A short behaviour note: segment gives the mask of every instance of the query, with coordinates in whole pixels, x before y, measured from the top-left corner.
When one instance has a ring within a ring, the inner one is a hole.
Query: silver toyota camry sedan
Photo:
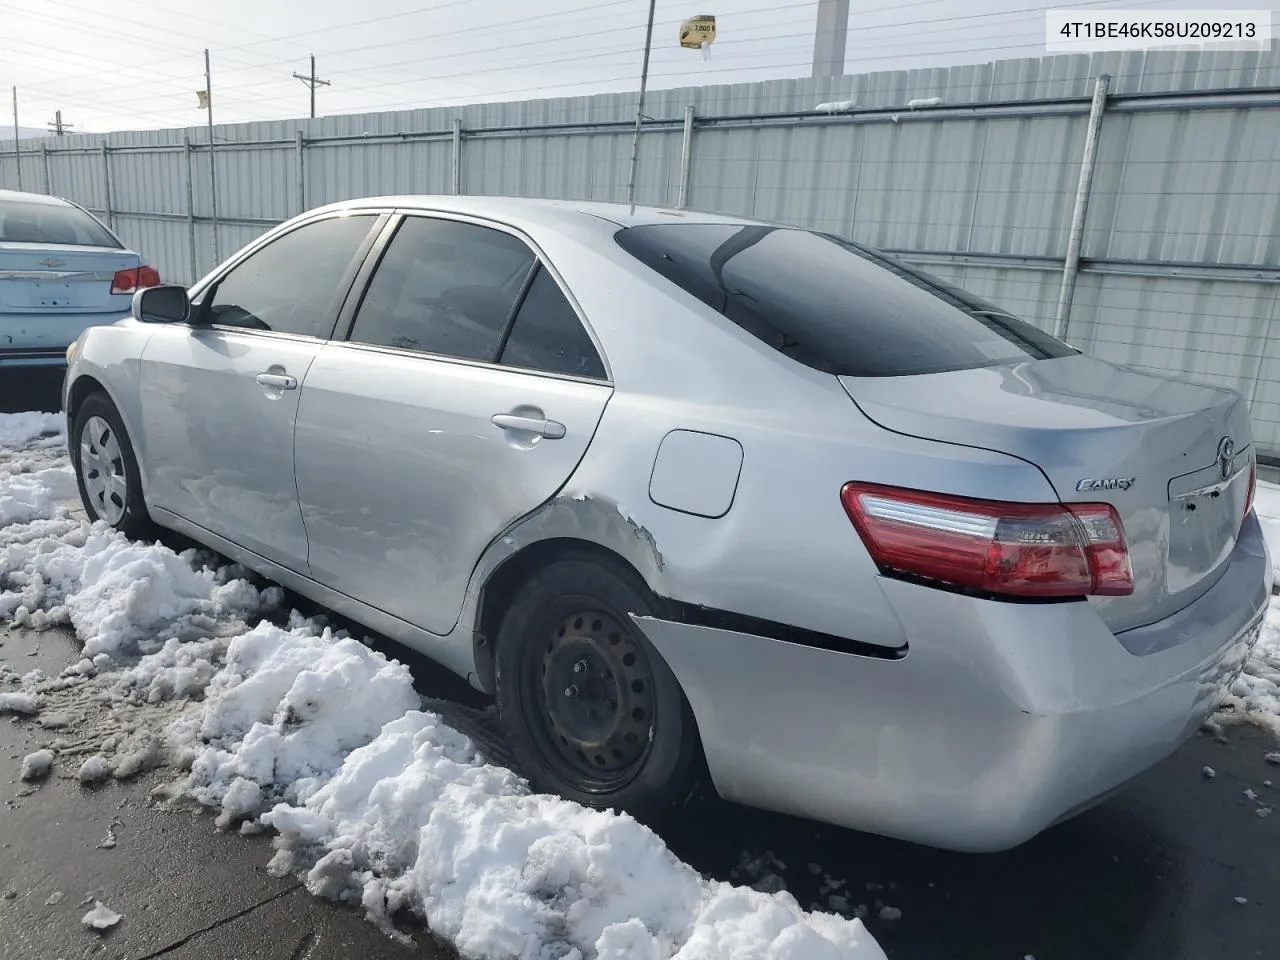
[[[1252,506],[1255,464],[1246,405],[1236,393],[1135,371],[1093,359],[988,303],[864,246],[819,232],[696,213],[504,198],[396,197],[347,202],[309,212],[265,234],[190,288],[159,286],[136,294],[131,318],[86,331],[71,348],[64,397],[72,457],[88,513],[135,537],[158,525],[184,533],[304,595],[429,656],[496,697],[523,771],[538,789],[656,817],[705,783],[734,801],[942,847],[980,852],[1008,848],[1095,803],[1183,744],[1220,700],[1255,642],[1271,586],[1270,562]]]

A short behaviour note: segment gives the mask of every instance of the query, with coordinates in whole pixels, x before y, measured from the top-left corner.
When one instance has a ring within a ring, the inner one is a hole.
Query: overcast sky
[[[195,92],[204,86],[202,50],[211,49],[216,122],[305,117],[308,89],[290,74],[308,72],[307,55],[316,54],[318,75],[332,84],[317,91],[319,115],[636,90],[648,0],[363,0],[216,0],[0,0],[0,123],[9,125],[9,85],[18,86],[20,126],[42,128],[60,108],[66,121],[85,131],[197,125],[205,120]],[[1265,4],[1219,0],[852,0],[846,73],[949,65],[1044,54],[1045,10],[1259,8]],[[653,88],[809,75],[817,0],[658,0],[650,78]],[[708,60],[677,46],[677,25],[689,15],[715,14],[720,34]]]

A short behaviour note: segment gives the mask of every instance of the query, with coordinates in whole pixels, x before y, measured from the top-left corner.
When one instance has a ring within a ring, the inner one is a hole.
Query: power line
[[[474,27],[465,28],[401,38],[360,47],[351,47],[338,51],[333,51],[334,55],[348,57],[352,54],[408,44],[470,34],[474,32]],[[609,0],[609,2],[589,5],[549,14],[539,14],[505,22],[499,26],[506,28],[533,22],[545,23],[550,17],[565,16],[586,11],[598,11],[612,7],[633,5],[635,0]],[[271,67],[292,62],[296,58],[288,57],[255,64],[249,64],[242,61],[230,61],[241,66],[241,70],[229,70],[224,72],[242,72],[246,70],[265,70]],[[740,12],[738,16],[775,12],[774,11],[815,5],[816,0],[801,0],[801,2],[784,4],[772,7],[758,8]],[[523,43],[488,48],[481,51],[472,50],[457,54],[449,54],[444,56],[473,56],[479,52],[493,52],[516,46],[528,46],[528,41]],[[115,91],[134,89],[154,84],[154,80],[148,79],[138,83],[116,86]],[[567,35],[556,39],[561,40],[589,39],[598,35],[598,30],[588,33]],[[74,24],[58,19],[44,18],[49,22],[71,29],[81,29]],[[378,69],[419,63],[419,58],[391,65],[381,64],[373,65]],[[352,24],[347,26],[362,25],[404,15],[400,14]],[[90,73],[73,75],[65,79],[78,79],[95,75],[99,72],[95,71]],[[584,20],[610,19],[615,15],[602,14],[596,17],[588,17]],[[185,56],[157,62],[163,63],[172,61],[194,59],[195,53],[189,58]],[[936,0],[915,0],[905,6],[936,2]],[[679,20],[659,21],[660,25],[680,23]],[[45,88],[43,85],[27,84],[24,87]],[[242,49],[250,45],[245,44],[238,47],[229,47],[224,49]],[[336,73],[358,73],[360,70],[347,70]],[[538,44],[547,43],[547,39],[533,41]],[[576,22],[585,22],[582,17]],[[220,52],[215,47],[212,52]],[[896,7],[879,9],[896,9]],[[95,36],[99,31],[95,28]],[[141,68],[127,68],[136,70]]]
[[[1080,7],[1084,8],[1102,6],[1116,0],[1087,0],[1081,3],[1023,8],[1019,10],[993,11],[987,13],[920,19],[889,24],[872,24],[859,28],[859,33],[897,29],[910,26],[964,22],[975,22],[997,18],[1005,18],[1025,13],[1040,13],[1047,9]],[[517,89],[507,87],[500,92],[508,97],[525,92],[554,91],[633,80],[635,74],[629,70],[626,75],[589,79],[577,82],[545,84]],[[498,73],[528,66],[548,66],[553,64],[583,62],[611,54],[632,52],[635,48],[629,45],[611,52],[599,51],[586,55],[548,60],[541,58],[529,63],[507,64],[486,69],[484,73]],[[111,101],[95,100],[58,94],[66,99],[87,104],[101,110],[117,105],[128,104],[131,115],[161,118],[161,113],[139,111],[136,106],[137,98]],[[491,47],[486,51],[471,51],[455,54],[444,54],[432,59],[441,60],[462,56],[473,56],[482,52],[495,52],[523,47],[545,45],[549,40],[525,41]],[[812,36],[807,32],[803,34],[776,34],[760,38],[727,38],[718,44],[717,49],[735,43],[763,43]],[[471,68],[465,71],[422,75],[410,78],[414,83],[437,82],[444,80],[476,77],[475,69]],[[259,107],[269,103],[282,103],[292,98],[278,97],[263,97],[258,95],[246,100],[223,96],[219,101],[225,104],[238,104],[248,107]],[[654,73],[655,77],[687,75],[690,83],[696,83],[701,76],[714,73],[723,73],[727,70],[713,67],[692,71],[685,68]],[[344,85],[344,90],[351,92],[403,87],[408,91],[410,84],[406,82],[379,81],[350,87]],[[741,59],[752,61],[751,66],[756,69],[776,69],[804,65],[799,62],[761,63],[757,57],[744,53]],[[361,49],[391,46],[423,39],[466,33],[471,30],[455,30],[417,38],[402,39]],[[968,53],[994,52],[1008,50],[1022,50],[1034,44],[1030,42],[1024,44],[992,46],[970,49]],[[375,71],[410,66],[420,63],[420,57],[413,60],[376,66]],[[419,107],[444,102],[415,96],[413,100],[402,102],[406,105]],[[911,2],[876,9],[883,10],[899,10],[906,7],[923,5],[932,0],[915,0]],[[258,89],[258,84],[222,85],[221,90],[234,92],[242,89]],[[913,53],[895,57],[875,57],[876,60],[894,61],[913,58]],[[401,104],[389,104],[382,102],[367,109],[393,109]],[[509,28],[517,23],[543,19],[540,17],[529,17],[503,24]],[[1128,4],[1135,7],[1149,6],[1161,0]],[[145,81],[131,86],[154,86],[156,81]],[[785,5],[790,7],[813,6],[812,2]],[[583,9],[599,10],[602,6],[611,6],[615,4],[602,4]],[[877,49],[885,49],[895,45],[880,42]],[[770,12],[770,8],[760,8],[750,12],[759,13]],[[250,65],[245,69],[262,70],[263,65]],[[169,115],[163,115],[166,125],[174,122]],[[912,39],[908,43],[918,50],[918,40]],[[348,70],[336,73],[356,74],[364,71]],[[594,33],[574,35],[580,38],[599,35]],[[917,30],[912,33],[912,38],[917,38],[924,31]],[[744,66],[726,68],[733,71],[748,69]],[[447,98],[453,101],[464,99],[459,96]],[[128,89],[130,85],[114,88],[120,90]],[[189,125],[187,121],[178,121],[179,125]],[[575,38],[571,36],[556,39],[567,40]],[[973,36],[973,40],[990,38]],[[305,82],[307,78],[294,74]],[[867,9],[863,14],[875,11]],[[947,27],[949,32],[956,27]]]
[[[877,50],[910,47],[912,52],[893,56],[876,56],[874,60],[891,62],[914,58],[920,53],[942,52],[921,49],[919,34],[932,32],[947,33],[946,43],[954,48],[954,26],[931,31],[915,31],[910,39],[904,37],[900,43],[877,41]],[[520,88],[505,87],[503,93],[509,95],[561,90],[634,79],[634,72],[622,75]],[[972,48],[959,53],[979,53],[1013,51],[1039,46],[1042,40],[1037,32],[1025,42]],[[752,69],[779,69],[805,65],[809,61],[760,62],[755,55],[746,53],[731,60],[749,62]],[[598,53],[550,60],[540,59],[521,66],[550,66],[589,59],[605,54]],[[459,73],[423,75],[421,81],[438,81],[460,76],[471,76],[475,72],[471,69]],[[745,64],[741,66],[702,68],[696,76],[749,69]],[[651,73],[652,77],[688,76],[687,68]],[[343,87],[347,92],[354,92],[380,88],[381,84],[376,83]],[[763,40],[779,40],[810,37],[809,32],[759,38]],[[421,107],[441,102],[417,98],[402,105]],[[1006,39],[1002,33],[966,38],[975,41]],[[1128,4],[1133,7],[1151,6],[1166,0],[1140,0]],[[986,15],[971,15],[963,18],[940,18],[946,21],[981,18]],[[377,109],[392,109],[403,104],[383,104]],[[1078,6],[1096,6],[1100,0],[1091,0]],[[748,41],[742,40],[725,40],[724,45]],[[626,47],[612,52],[630,52],[634,48]],[[916,21],[922,24],[939,22],[935,20]],[[261,103],[264,98],[258,97],[252,102]],[[1043,6],[1037,10],[1051,9]],[[691,77],[691,82],[696,82],[696,77]]]

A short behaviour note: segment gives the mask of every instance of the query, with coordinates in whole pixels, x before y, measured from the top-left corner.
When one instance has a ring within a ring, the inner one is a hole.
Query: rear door
[[[378,215],[334,216],[306,222],[238,260],[196,295],[202,306],[208,300],[208,326],[160,325],[145,347],[141,366],[140,397],[144,464],[148,474],[148,501],[264,557],[306,573],[306,539],[293,476],[293,432],[303,381],[320,348],[332,333],[335,317],[368,245]]]
[[[299,407],[295,445],[297,486],[309,540],[309,565],[314,579],[374,607],[442,636],[455,626],[471,571],[485,547],[509,525],[556,494],[584,455],[611,392],[602,357],[560,283],[524,237],[496,224],[416,215],[404,218],[383,252],[353,319],[348,342],[326,345],[308,371]]]

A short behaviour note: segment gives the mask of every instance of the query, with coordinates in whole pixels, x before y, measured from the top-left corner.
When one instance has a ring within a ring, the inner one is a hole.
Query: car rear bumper
[[[54,366],[65,365],[65,351],[86,328],[114,323],[121,319],[121,312],[113,310],[109,312],[62,314],[0,314],[0,367],[23,366]]]
[[[19,367],[65,367],[66,363],[65,355],[67,346],[60,348],[28,349],[13,349],[0,347],[0,367],[6,368]]]
[[[636,620],[680,680],[696,717],[710,771],[718,791],[727,799],[934,846],[977,852],[1013,847],[1095,803],[1179,748],[1220,702],[1255,643],[1272,587],[1269,559],[1256,517],[1249,515],[1225,574],[1205,595],[1177,615],[1116,639],[1089,603],[1023,604],[983,600],[889,579],[879,581],[910,642],[902,659],[876,659],[792,644],[758,636],[647,618]]]

